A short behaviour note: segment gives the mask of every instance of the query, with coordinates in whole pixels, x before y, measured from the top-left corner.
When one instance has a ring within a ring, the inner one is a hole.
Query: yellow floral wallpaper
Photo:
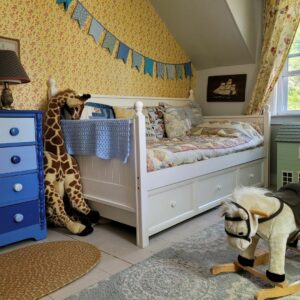
[[[11,86],[15,100],[14,104],[17,109],[44,109],[47,101],[47,79],[51,76],[56,79],[59,90],[70,88],[78,92],[97,94],[144,96],[187,97],[191,79],[171,80],[158,78],[143,74],[143,69],[139,72],[131,67],[131,52],[125,65],[122,60],[115,59],[118,44],[116,46],[114,52],[111,56],[107,50],[101,47],[104,34],[97,45],[94,40],[88,33],[91,17],[89,17],[83,29],[79,27],[78,22],[70,18],[77,2],[73,0],[67,12],[65,12],[63,5],[57,5],[55,0],[0,0],[0,36],[10,37],[20,40],[21,48],[21,61],[31,81],[31,83]],[[190,60],[189,59],[168,30],[148,0],[82,0],[81,2],[97,20],[119,39],[132,48],[146,56],[158,61],[169,63],[182,63]]]

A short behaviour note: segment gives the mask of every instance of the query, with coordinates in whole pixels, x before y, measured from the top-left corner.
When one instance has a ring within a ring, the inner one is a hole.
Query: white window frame
[[[289,110],[287,109],[288,105],[288,78],[292,76],[300,76],[300,70],[288,71],[288,64],[289,58],[298,57],[300,57],[300,53],[297,53],[293,54],[289,54],[285,64],[284,65],[282,72],[278,80],[276,89],[277,111],[277,115],[300,115],[300,110]]]

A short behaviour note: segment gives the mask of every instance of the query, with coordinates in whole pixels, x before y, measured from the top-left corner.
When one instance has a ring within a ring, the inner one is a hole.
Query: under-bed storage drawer
[[[257,161],[259,162],[252,163],[240,168],[238,176],[238,184],[244,186],[250,186],[259,185],[263,184],[263,161]]]
[[[221,199],[231,194],[235,186],[236,182],[236,173],[234,169],[229,171],[225,171],[221,173],[213,174],[209,176],[205,179],[199,179],[196,184],[196,189],[197,201],[198,209],[205,205],[210,204],[214,201]]]
[[[172,221],[175,224],[183,220],[186,215],[193,212],[193,187],[191,182],[187,182],[187,183],[179,185],[178,188],[174,188],[174,186],[162,188],[159,189],[154,192],[150,193],[148,199],[149,203],[148,212],[149,210],[148,228],[150,228],[151,234],[155,233],[155,226],[160,225],[162,231],[165,223],[170,225],[166,227],[172,226]]]

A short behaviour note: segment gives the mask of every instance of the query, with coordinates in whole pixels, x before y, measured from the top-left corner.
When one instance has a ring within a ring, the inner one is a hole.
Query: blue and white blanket
[[[62,120],[61,124],[64,136],[65,146],[68,153],[72,155],[94,155],[102,159],[111,159],[116,158],[121,160],[126,163],[130,154],[130,140],[132,120],[112,119],[93,119],[91,120]]]

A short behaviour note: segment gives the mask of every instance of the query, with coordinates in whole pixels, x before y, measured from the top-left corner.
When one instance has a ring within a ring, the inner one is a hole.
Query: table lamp
[[[1,108],[1,101],[5,108],[10,108],[13,102],[13,98],[11,90],[9,88],[9,84],[13,84],[26,83],[31,82],[19,59],[15,51],[7,50],[0,50],[0,83],[4,83],[4,88],[2,91],[0,106]]]

